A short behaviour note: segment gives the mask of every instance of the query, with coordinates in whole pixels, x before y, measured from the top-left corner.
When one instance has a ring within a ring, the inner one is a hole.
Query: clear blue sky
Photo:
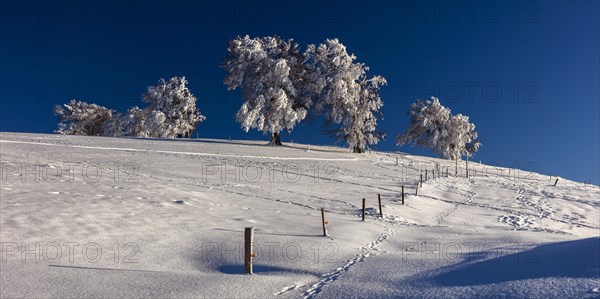
[[[505,166],[536,165],[539,172],[556,174],[578,181],[591,179],[595,185],[600,182],[600,91],[600,6],[597,1],[471,2],[365,1],[335,2],[222,2],[162,1],[126,2],[49,1],[39,2],[1,1],[0,57],[1,95],[0,127],[2,131],[51,133],[57,122],[51,107],[74,98],[97,103],[121,111],[133,105],[142,105],[140,95],[161,77],[187,76],[191,90],[199,99],[199,107],[208,119],[199,126],[198,136],[212,138],[267,139],[257,132],[244,133],[233,117],[241,103],[238,94],[227,91],[222,82],[224,73],[220,68],[228,40],[238,35],[276,35],[294,39],[304,47],[310,43],[319,43],[328,38],[339,38],[358,59],[371,67],[372,74],[384,75],[389,84],[382,89],[384,118],[379,127],[387,133],[386,140],[373,147],[379,150],[431,154],[425,150],[395,146],[394,137],[406,128],[409,104],[418,98],[437,97],[454,112],[469,115],[477,126],[483,146],[474,159]],[[282,140],[318,144],[333,144],[333,140],[321,132],[321,122],[302,123]]]

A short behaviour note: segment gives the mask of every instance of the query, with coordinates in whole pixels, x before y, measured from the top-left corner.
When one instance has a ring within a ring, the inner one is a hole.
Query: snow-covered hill
[[[0,133],[0,148],[2,165],[0,238],[2,243],[1,297],[338,297],[600,297],[600,188],[560,178],[554,187],[555,177],[471,163],[470,178],[464,178],[464,163],[459,164],[459,176],[454,176],[454,162],[402,154],[381,153],[351,154],[339,148],[291,144],[281,147],[265,146],[263,142],[211,140],[162,140]],[[243,229],[254,225],[257,256],[253,275],[243,275]],[[325,208],[330,238],[322,236],[320,208]],[[415,196],[416,183],[427,168],[428,180]],[[361,221],[362,197],[368,204],[366,222]],[[382,195],[384,217],[379,216],[377,194]],[[406,193],[404,206],[401,202],[402,184]]]

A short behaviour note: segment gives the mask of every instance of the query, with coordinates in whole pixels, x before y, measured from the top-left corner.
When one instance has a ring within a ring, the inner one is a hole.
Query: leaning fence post
[[[327,222],[325,218],[324,208],[321,208],[322,221],[323,233],[324,236],[328,236],[327,231],[326,223],[327,224],[328,224],[328,220]]]
[[[405,194],[404,191],[404,185],[402,185],[402,205],[404,205]]]
[[[378,198],[379,208],[380,216],[383,217],[382,206],[381,202],[381,198],[380,194],[378,194]]]
[[[253,274],[252,265],[252,258],[256,257],[256,253],[252,252],[253,248],[253,235],[254,227],[246,227],[245,230],[245,253],[244,257],[245,259],[244,266],[244,270],[246,274]]]
[[[556,186],[559,179],[557,178],[554,184],[554,186]]]
[[[366,210],[365,207],[366,201],[365,203],[365,198],[363,198],[362,201],[362,221],[365,221],[365,214]]]

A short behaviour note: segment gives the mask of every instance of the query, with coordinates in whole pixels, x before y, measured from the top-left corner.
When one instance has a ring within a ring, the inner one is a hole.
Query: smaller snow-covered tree
[[[133,107],[128,109],[127,113],[123,116],[122,120],[123,128],[123,135],[125,136],[146,137],[150,137],[145,123],[145,114],[143,110],[136,106]]]
[[[478,150],[481,144],[478,140],[476,140],[478,134],[475,129],[475,125],[469,121],[469,117],[461,114],[457,114],[450,117],[446,125],[445,134],[438,144],[439,150],[442,154],[442,157],[448,159],[453,159],[457,162],[464,154],[467,159],[467,177],[468,175],[468,158]],[[455,167],[455,174],[457,174],[457,164]]]
[[[189,137],[198,124],[206,119],[196,107],[196,98],[186,86],[187,80],[183,77],[174,77],[169,80],[160,79],[157,85],[148,87],[146,92],[143,96],[143,101],[150,105],[145,109],[145,115],[144,119],[146,131],[150,137],[165,137],[169,138],[178,137]]]
[[[124,117],[120,114],[122,113],[114,112],[113,113],[110,119],[106,122],[104,132],[104,136],[115,137],[123,137],[124,135]]]
[[[452,115],[450,110],[440,104],[439,99],[432,97],[432,100],[424,101],[419,100],[411,106],[409,127],[405,133],[397,137],[397,144],[402,145],[411,143],[421,147],[429,148],[438,153],[442,158],[449,159],[455,159],[457,164],[462,155],[468,156],[475,153],[481,145],[477,138],[478,136],[474,124],[470,122],[469,117],[461,114]]]
[[[441,105],[438,98],[432,97],[431,100],[424,101],[418,100],[412,104],[409,113],[410,119],[408,128],[406,132],[396,137],[397,145],[399,146],[407,144],[412,144],[420,147],[429,148],[437,152],[445,158],[448,158],[448,152],[444,150],[440,140],[445,137],[447,124],[451,116],[451,110]]]
[[[113,116],[114,111],[110,110],[105,107],[94,104],[87,103],[82,101],[77,101],[73,99],[68,103],[61,106],[59,105],[54,106],[54,113],[59,119],[58,129],[55,132],[62,134],[80,135],[97,136],[101,136],[105,135],[106,126]]]

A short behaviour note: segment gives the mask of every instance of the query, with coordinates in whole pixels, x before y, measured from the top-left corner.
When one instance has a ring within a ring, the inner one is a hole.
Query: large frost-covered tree
[[[54,105],[54,114],[59,117],[59,123],[56,132],[60,134],[84,135],[93,136],[104,136],[107,124],[112,119],[114,111],[102,106],[96,104],[92,104],[81,101],[77,101],[73,99],[69,103],[62,105]]]
[[[411,105],[409,127],[405,133],[397,137],[397,145],[412,144],[422,147],[429,148],[438,153],[442,158],[458,160],[464,155],[468,156],[473,154],[478,150],[481,145],[478,139],[478,135],[474,124],[470,122],[469,117],[461,114],[452,115],[450,109],[441,105],[438,98],[432,97],[431,100],[425,101],[419,100]]]
[[[380,87],[387,82],[382,76],[367,77],[368,67],[362,63],[355,62],[356,57],[348,53],[345,46],[337,39],[328,39],[326,42],[318,45],[309,45],[304,55],[306,63],[305,84],[309,96],[305,102],[305,106],[314,106],[316,112],[324,115],[328,125],[333,128],[333,134],[340,140],[344,140],[353,151],[359,153],[364,152],[368,144],[376,144],[384,135],[376,132],[377,118],[383,103],[379,95]]]
[[[157,85],[148,87],[146,92],[143,96],[143,101],[150,105],[144,111],[144,126],[140,129],[133,130],[139,132],[144,132],[150,137],[165,137],[169,138],[178,137],[190,137],[197,124],[204,120],[205,118],[196,107],[196,98],[186,86],[187,80],[183,77],[174,77],[169,80],[160,79]],[[129,114],[131,116],[136,120],[137,115]],[[139,121],[136,125],[141,125]],[[138,111],[129,111],[136,113]]]
[[[270,135],[270,144],[281,145],[280,134],[282,130],[292,131],[295,125],[306,117],[307,111],[302,99],[301,83],[303,79],[302,63],[297,44],[291,39],[285,40],[277,36],[273,37],[251,38],[247,36],[241,37],[239,36],[228,43],[227,56],[222,65],[227,74],[223,81],[230,91],[241,87],[244,102],[236,115],[237,120],[246,132],[253,128]]]

